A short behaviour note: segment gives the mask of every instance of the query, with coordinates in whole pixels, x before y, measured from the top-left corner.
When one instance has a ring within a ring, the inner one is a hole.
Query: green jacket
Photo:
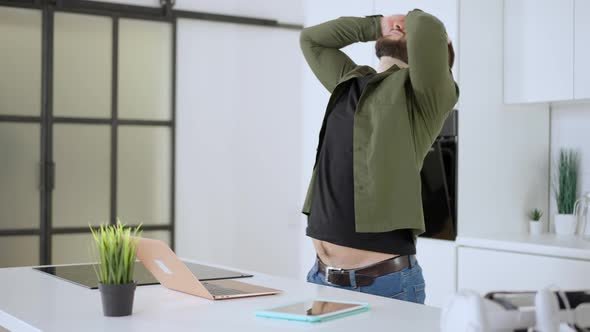
[[[399,229],[412,229],[416,236],[425,230],[422,206],[420,171],[425,157],[440,131],[445,120],[457,101],[458,91],[448,64],[447,35],[443,24],[436,17],[415,9],[406,16],[406,32],[409,68],[402,68],[395,65],[374,77],[360,96],[354,118],[353,143],[353,165],[356,232],[384,232]],[[373,41],[381,37],[380,17],[373,16],[364,18],[344,17],[304,29],[299,39],[305,59],[316,76],[331,94],[320,134],[320,149],[325,130],[326,120],[347,80],[376,73],[370,66],[358,66],[339,49],[353,43]],[[318,170],[314,167],[303,209],[304,214],[310,214],[313,186]]]

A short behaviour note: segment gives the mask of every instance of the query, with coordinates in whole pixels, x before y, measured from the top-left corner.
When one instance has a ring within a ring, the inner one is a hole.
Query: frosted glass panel
[[[98,254],[94,245],[93,239],[90,233],[84,233],[82,234],[60,234],[52,236],[52,264],[86,263],[98,261],[97,257]]]
[[[36,124],[10,123],[0,123],[0,180],[0,229],[31,228],[39,228],[39,204],[40,144],[40,126]]]
[[[54,42],[54,106],[53,111],[55,116],[82,117],[110,117],[111,111],[112,33],[112,19],[108,17],[62,13],[55,13]]]
[[[94,262],[98,261],[97,254],[92,237],[90,233],[86,233],[82,234],[61,234],[53,236],[52,244],[53,248],[52,253],[52,264],[58,264],[81,263]],[[170,244],[170,240],[169,231],[144,231],[142,236],[147,238],[158,239]]]
[[[39,264],[39,240],[38,236],[0,236],[0,267],[26,266],[37,265]]]
[[[41,85],[41,11],[35,10],[0,7],[0,114],[40,116]]]
[[[119,25],[119,57],[118,72],[119,78],[118,112],[120,118],[159,120],[171,120],[172,76],[172,26],[168,23],[143,21],[139,20],[121,19]]]
[[[53,194],[53,226],[58,227],[72,226],[77,227],[85,227],[89,224],[96,225],[110,221],[110,164],[111,126],[105,125],[55,124],[54,132],[55,188]]]
[[[166,244],[170,245],[170,232],[168,231],[162,230],[160,231],[145,231],[142,233],[142,237],[151,239],[155,239],[164,241]]]
[[[132,224],[166,224],[170,222],[171,172],[171,130],[167,127],[151,127],[119,126],[118,160],[118,214],[126,224]]]

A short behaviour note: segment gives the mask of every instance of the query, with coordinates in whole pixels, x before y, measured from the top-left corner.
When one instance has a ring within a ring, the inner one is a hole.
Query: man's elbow
[[[308,44],[309,38],[308,33],[306,29],[308,28],[305,28],[300,32],[299,39],[300,46],[303,48],[303,47],[307,42]]]
[[[436,17],[428,13],[421,11],[413,11],[408,15],[407,22],[408,25],[413,26],[417,29],[426,29],[429,31],[441,31],[447,33],[444,24]]]
[[[299,37],[299,41],[300,47],[303,51],[311,49],[313,44],[311,35],[310,34],[309,27],[302,30]]]

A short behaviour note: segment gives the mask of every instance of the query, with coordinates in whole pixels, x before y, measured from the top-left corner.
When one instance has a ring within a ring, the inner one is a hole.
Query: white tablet
[[[343,317],[362,312],[367,311],[370,306],[366,303],[342,301],[336,301],[320,299],[316,300],[303,302],[272,308],[255,312],[257,316],[262,317],[311,322],[319,322]]]

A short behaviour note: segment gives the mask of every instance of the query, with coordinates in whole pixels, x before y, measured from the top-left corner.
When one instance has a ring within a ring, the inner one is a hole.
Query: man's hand
[[[381,28],[382,36],[394,40],[399,40],[405,37],[406,32],[405,27],[405,15],[397,14],[398,15],[385,16],[381,18]],[[447,37],[447,43],[450,44],[451,42],[450,38]]]
[[[398,15],[385,16],[381,18],[381,31],[383,37],[387,37],[393,40],[398,40],[402,39],[405,35],[405,15],[398,14]]]

